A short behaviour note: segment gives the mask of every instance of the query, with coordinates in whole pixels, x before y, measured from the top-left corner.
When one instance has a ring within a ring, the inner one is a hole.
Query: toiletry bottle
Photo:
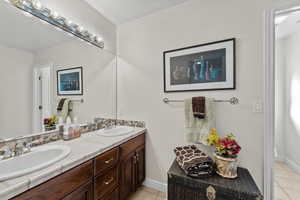
[[[63,119],[64,118],[60,117],[59,116],[58,125],[59,134],[63,134],[64,130],[64,124]]]
[[[70,140],[69,133],[69,127],[70,126],[66,125],[64,126],[63,139],[64,140]]]
[[[70,117],[67,117],[66,123],[64,127],[63,138],[64,140],[68,140],[72,139],[70,127],[71,127],[71,121]]]

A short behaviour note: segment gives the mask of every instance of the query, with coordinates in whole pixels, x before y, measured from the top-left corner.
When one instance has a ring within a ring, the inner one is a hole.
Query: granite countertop
[[[67,146],[71,148],[71,153],[67,157],[60,161],[46,168],[8,181],[0,182],[0,199],[5,200],[11,198],[28,190],[46,181],[71,169],[111,149],[133,138],[146,132],[146,128],[137,128],[131,133],[123,136],[109,137],[105,137],[97,135],[93,132],[83,134],[80,138],[69,141],[65,141],[61,140],[51,143],[43,145],[41,146],[58,145],[63,145]]]

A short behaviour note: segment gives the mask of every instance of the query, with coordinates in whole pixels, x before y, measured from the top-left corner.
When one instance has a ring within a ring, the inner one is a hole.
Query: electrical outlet
[[[263,113],[263,102],[260,100],[258,100],[254,102],[253,105],[253,112],[256,113]]]

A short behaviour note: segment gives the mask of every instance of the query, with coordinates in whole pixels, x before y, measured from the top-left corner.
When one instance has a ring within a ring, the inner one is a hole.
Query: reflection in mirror
[[[115,118],[115,81],[116,59],[115,55],[90,44],[32,16],[26,15],[21,11],[5,1],[0,1],[0,27],[0,58],[1,62],[0,85],[0,97],[1,101],[0,106],[0,138],[4,139],[28,135],[35,133],[39,133],[57,127],[44,125],[44,120],[55,116],[61,121],[65,121],[69,118],[72,122],[81,123],[91,122],[96,117]]]

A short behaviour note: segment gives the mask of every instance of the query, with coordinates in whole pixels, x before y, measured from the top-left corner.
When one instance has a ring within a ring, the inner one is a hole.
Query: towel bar
[[[239,99],[237,97],[233,97],[228,100],[214,100],[214,102],[228,102],[233,105],[235,105],[239,104]],[[179,102],[184,102],[184,100],[169,100],[169,98],[164,98],[163,101],[164,103]]]
[[[84,103],[84,99],[70,99],[70,101],[80,103]],[[61,101],[59,100],[61,99],[57,99],[57,102]]]

